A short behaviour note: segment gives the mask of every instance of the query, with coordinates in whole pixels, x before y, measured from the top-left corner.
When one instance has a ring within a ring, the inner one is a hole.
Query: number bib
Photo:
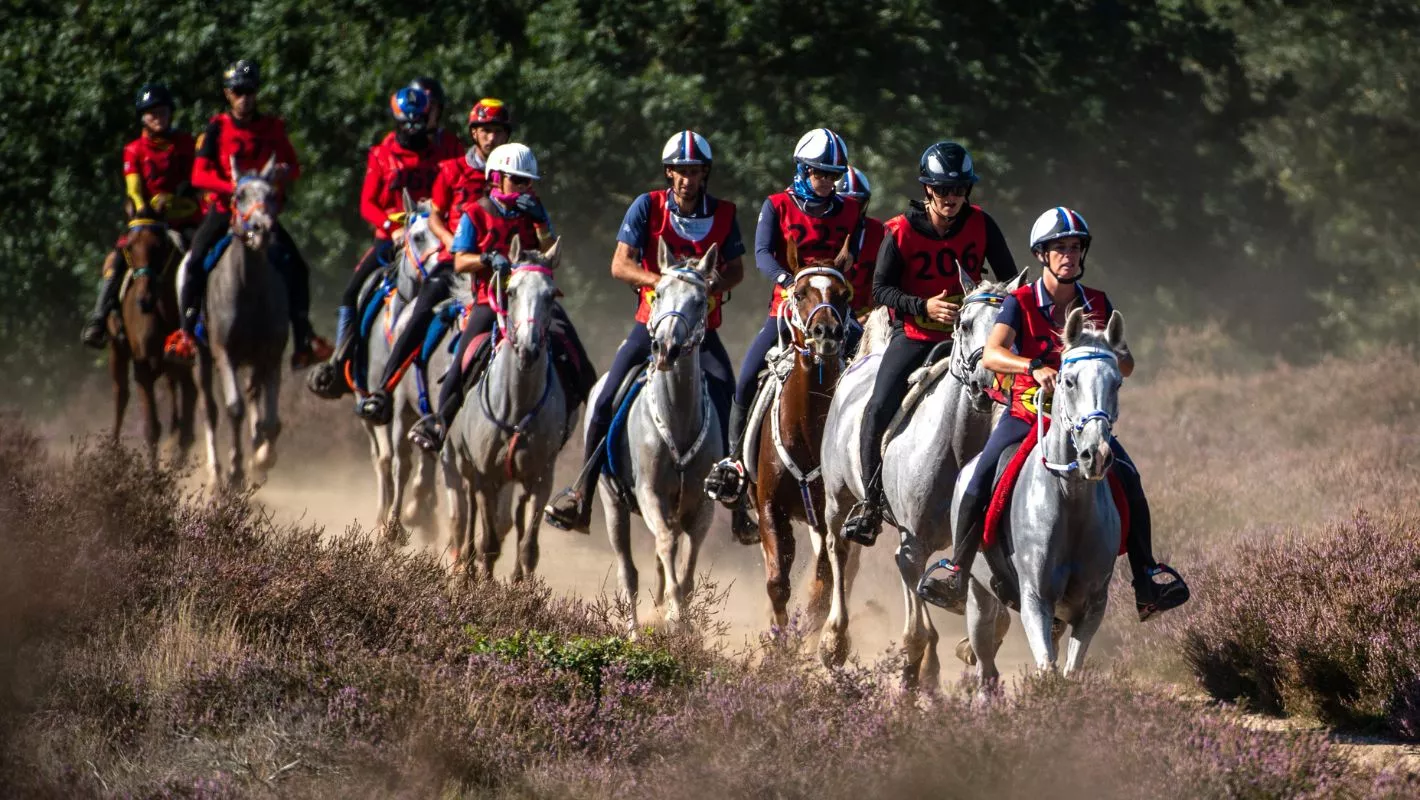
[[[980,282],[986,242],[985,212],[973,205],[972,211],[953,235],[945,239],[935,239],[922,235],[913,229],[905,215],[894,217],[885,223],[886,235],[892,236],[904,263],[900,286],[905,291],[925,300],[946,291],[952,302],[960,302],[964,294],[958,271],[959,266],[974,282]],[[913,340],[939,342],[950,338],[951,326],[938,323],[923,315],[904,318],[904,334]]]

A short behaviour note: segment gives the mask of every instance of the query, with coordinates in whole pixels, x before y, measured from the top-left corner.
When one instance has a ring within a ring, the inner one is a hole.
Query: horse
[[[131,362],[144,417],[144,439],[150,460],[156,464],[162,430],[155,391],[159,378],[166,382],[171,400],[170,430],[177,435],[178,460],[185,460],[195,440],[194,425],[197,392],[190,369],[169,363],[163,355],[165,337],[179,326],[181,316],[177,295],[178,265],[182,255],[181,239],[148,208],[131,210],[122,254],[128,270],[127,286],[120,301],[118,318],[110,339],[110,375],[113,380],[115,405],[114,436],[119,434],[129,396],[128,369]]]
[[[518,555],[513,574],[514,581],[533,575],[539,559],[538,532],[551,489],[556,456],[565,442],[566,396],[553,364],[549,329],[558,292],[552,278],[560,259],[560,240],[544,251],[523,250],[515,237],[507,256],[513,267],[503,290],[502,278],[495,278],[499,338],[489,362],[452,424],[444,448],[445,464],[461,482],[461,490],[454,495],[452,545],[456,569],[462,567],[474,532],[475,516],[481,516],[480,535],[476,538],[473,569],[464,573],[475,578],[490,578],[508,529],[517,527]]]
[[[980,365],[984,345],[1007,294],[1025,283],[1024,271],[1009,282],[973,281],[963,269],[958,271],[964,294],[945,366],[940,360],[921,373],[900,414],[888,428],[883,463],[883,488],[901,539],[896,555],[905,601],[903,684],[910,688],[935,685],[938,679],[937,633],[917,588],[929,555],[951,540],[949,516],[952,491],[962,466],[984,447],[991,426],[992,404],[986,392],[994,377]],[[865,330],[860,353],[840,381],[825,424],[822,455],[827,520],[831,530],[839,532],[850,508],[865,495],[858,445],[861,420],[877,374],[878,357],[888,342],[887,312],[878,309]],[[838,547],[829,551],[834,580],[831,608],[820,643],[820,657],[829,662],[845,650],[838,642],[847,633],[847,576],[853,565],[840,562]]]
[[[600,477],[600,493],[608,534],[617,556],[621,598],[628,608],[627,629],[633,638],[638,632],[638,573],[632,556],[629,517],[634,509],[640,514],[656,539],[657,571],[652,600],[666,622],[673,626],[680,622],[686,600],[693,591],[698,553],[713,519],[713,502],[700,488],[704,476],[724,455],[719,420],[711,406],[700,362],[700,346],[706,334],[711,282],[719,257],[718,245],[711,245],[701,258],[675,263],[663,238],[657,251],[661,275],[657,284],[647,326],[653,345],[644,388],[623,414],[624,437],[608,437],[609,469]],[[689,548],[684,569],[677,568],[681,536],[688,537]],[[601,391],[604,375],[592,391],[593,398]],[[621,495],[617,484],[627,487],[628,496]]]
[[[439,464],[435,456],[413,447],[405,434],[422,415],[421,406],[427,393],[420,384],[418,371],[406,370],[391,397],[396,411],[390,424],[381,426],[364,420],[378,489],[377,517],[389,538],[397,538],[406,516],[429,537],[433,534]],[[391,296],[382,303],[365,339],[366,371],[367,380],[378,380],[384,370],[394,343],[408,321],[413,302],[427,272],[426,265],[442,244],[428,225],[429,202],[423,201],[416,205],[406,190],[403,195],[407,223],[397,249],[393,273],[395,286]],[[360,296],[369,296],[386,278],[383,270],[370,277]],[[412,468],[414,473],[413,496],[406,506],[404,499]]]
[[[1087,323],[1080,308],[1069,313],[1062,335],[1062,363],[1052,401],[1055,424],[1042,436],[1043,421],[1037,420],[1039,458],[1031,452],[1012,491],[1008,532],[1003,530],[999,539],[1010,538],[1012,549],[1008,558],[1020,580],[1021,620],[1038,670],[1054,671],[1064,623],[1070,626],[1070,643],[1065,672],[1067,676],[1081,669],[1090,643],[1103,620],[1120,540],[1120,517],[1105,479],[1113,463],[1109,445],[1117,415],[1117,393],[1122,381],[1116,354],[1124,343],[1124,320],[1115,310],[1103,332]],[[981,686],[988,688],[1000,679],[995,659],[1010,613],[988,588],[992,570],[984,557],[974,561],[967,603],[967,628]],[[976,459],[965,467],[953,498],[953,522],[960,516],[965,488],[974,469],[997,469]]]
[[[809,526],[817,564],[807,606],[809,630],[820,629],[829,611],[831,574],[827,548],[847,549],[848,543],[827,533],[819,463],[822,430],[844,363],[844,343],[851,289],[843,273],[853,262],[846,245],[836,258],[800,265],[793,241],[788,243],[787,261],[794,278],[786,307],[789,338],[771,364],[770,376],[754,406],[765,406],[756,437],[749,438],[744,461],[756,466],[751,484],[763,550],[772,626],[787,626],[795,541],[791,523],[797,520]],[[847,648],[846,638],[839,643]]]
[[[246,471],[242,442],[247,400],[256,406],[251,422],[253,484],[261,485],[276,459],[274,444],[282,428],[278,413],[282,355],[288,340],[287,290],[279,274],[268,258],[268,248],[275,234],[278,197],[272,182],[276,167],[274,154],[260,172],[240,172],[234,156],[229,164],[234,183],[230,242],[212,268],[206,285],[204,305],[206,340],[198,349],[196,370],[204,408],[210,487],[219,489],[222,479],[217,450],[217,399],[213,381],[214,370],[219,377],[232,430],[228,469],[228,484],[239,489],[244,483]],[[241,368],[250,370],[245,396],[238,379]],[[187,269],[202,269],[206,265],[190,263],[190,259],[184,262]]]

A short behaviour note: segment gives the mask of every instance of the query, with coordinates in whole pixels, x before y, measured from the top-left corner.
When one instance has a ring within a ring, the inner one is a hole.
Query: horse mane
[[[891,325],[888,308],[880,306],[871,312],[865,323],[857,354],[853,360],[855,362],[875,352],[880,352],[886,348],[891,332]]]

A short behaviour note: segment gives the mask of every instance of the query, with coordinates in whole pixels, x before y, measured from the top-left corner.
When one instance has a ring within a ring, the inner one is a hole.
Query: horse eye
[[[1073,389],[1075,385],[1075,381],[1073,377],[1067,376],[1062,378],[1062,382],[1063,386],[1068,389]]]

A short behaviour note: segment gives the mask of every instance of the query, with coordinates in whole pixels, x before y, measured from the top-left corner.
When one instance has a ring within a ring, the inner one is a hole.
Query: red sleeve
[[[300,177],[301,171],[298,157],[286,133],[284,120],[276,119],[275,132],[275,150],[278,163],[287,165],[287,169],[285,181],[288,186]]]
[[[431,192],[431,202],[435,210],[444,215],[449,211],[453,201],[453,190],[449,183],[449,161],[440,162],[439,168]]]
[[[138,139],[126,144],[123,151],[123,175],[139,174],[139,166],[141,159],[140,144],[142,139]]]
[[[383,172],[379,163],[383,148],[379,143],[369,148],[366,171],[361,193],[361,216],[377,231],[383,230],[387,217],[386,211],[379,206],[379,199],[383,189]]]

